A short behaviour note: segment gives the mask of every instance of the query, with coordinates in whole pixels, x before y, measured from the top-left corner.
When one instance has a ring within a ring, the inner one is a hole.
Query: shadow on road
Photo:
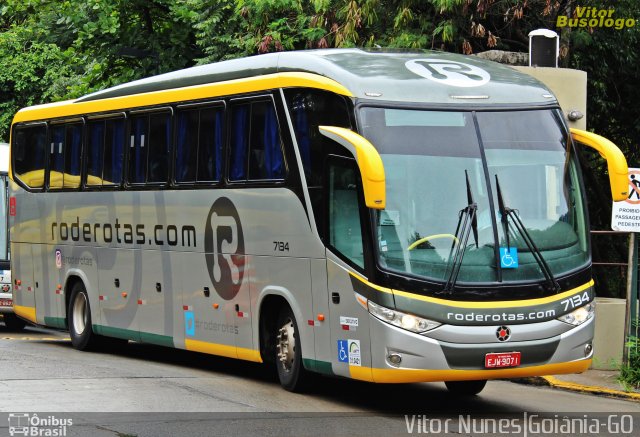
[[[376,414],[447,413],[455,414],[462,413],[490,414],[498,411],[505,413],[519,413],[524,411],[513,404],[494,400],[482,395],[467,397],[456,396],[448,392],[443,383],[391,384],[374,384],[353,380],[315,375],[313,382],[305,395],[359,409],[364,409]],[[280,389],[275,371],[265,365],[187,351],[140,343],[130,342],[120,347],[108,351],[88,352],[95,354],[107,354],[132,359],[206,371],[226,376],[246,379],[256,383],[272,384],[275,389]],[[70,342],[60,342],[50,341],[58,347],[72,349]],[[518,386],[513,383],[513,389],[518,390]],[[295,404],[290,411],[295,412]],[[491,381],[487,386],[490,390]],[[73,353],[87,353],[75,351]]]

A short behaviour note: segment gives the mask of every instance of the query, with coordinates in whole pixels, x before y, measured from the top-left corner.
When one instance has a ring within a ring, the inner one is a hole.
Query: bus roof
[[[321,75],[331,79],[346,87],[355,98],[374,99],[389,101],[444,104],[459,103],[470,100],[490,104],[557,104],[551,92],[542,83],[531,77],[507,66],[475,57],[435,51],[409,52],[367,51],[359,49],[327,49],[318,50],[281,52],[236,59],[194,67],[130,82],[88,95],[77,100],[81,102],[224,81],[285,72],[303,72]]]
[[[360,99],[445,106],[453,104],[502,105],[525,107],[545,105],[557,106],[557,101],[552,92],[536,79],[507,66],[475,57],[435,51],[412,52],[368,51],[357,49],[325,49],[273,53],[225,61],[184,69],[123,84],[87,95],[78,99],[23,108],[14,116],[14,123],[72,116],[146,106],[265,90],[272,88],[308,86],[332,91]]]

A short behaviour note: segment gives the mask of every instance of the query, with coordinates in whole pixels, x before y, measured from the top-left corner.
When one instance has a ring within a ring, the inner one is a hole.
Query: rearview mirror
[[[360,170],[366,206],[370,208],[379,209],[384,209],[386,204],[386,196],[385,192],[386,188],[384,169],[381,157],[373,145],[366,139],[360,135],[348,129],[331,126],[319,126],[320,132],[325,136],[340,144],[350,152],[356,160]]]
[[[597,150],[602,157],[607,161],[612,197],[614,201],[622,201],[628,198],[629,183],[628,178],[628,168],[626,160],[623,154],[617,146],[609,140],[599,135],[589,132],[573,128],[570,129],[573,140],[580,143]]]

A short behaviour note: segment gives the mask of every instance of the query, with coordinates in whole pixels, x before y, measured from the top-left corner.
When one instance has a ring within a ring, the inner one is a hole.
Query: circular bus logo
[[[210,278],[218,295],[226,300],[232,300],[238,293],[243,280],[245,259],[244,254],[244,242],[242,229],[238,212],[233,203],[227,197],[221,197],[216,200],[212,206],[208,215],[205,227],[205,259]]]
[[[486,71],[473,65],[455,61],[440,59],[427,58],[408,61],[405,64],[406,68],[418,75],[433,81],[446,85],[458,87],[475,87],[483,85],[489,82],[490,78],[490,74]]]
[[[506,326],[501,326],[496,330],[496,335],[499,341],[503,342],[507,341],[510,337],[511,333],[510,329]]]

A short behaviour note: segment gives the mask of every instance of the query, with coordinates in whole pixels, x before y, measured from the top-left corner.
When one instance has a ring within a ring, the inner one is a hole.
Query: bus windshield
[[[380,152],[385,168],[387,196],[386,210],[375,212],[378,261],[383,268],[442,282],[450,280],[455,251],[462,253],[457,283],[497,282],[499,262],[503,281],[526,282],[543,280],[542,266],[525,240],[529,236],[555,277],[584,266],[589,260],[586,219],[577,166],[571,153],[567,151],[567,136],[554,110],[464,112],[362,107],[360,114],[364,134]],[[459,231],[471,199],[475,206],[475,218],[466,240]],[[525,228],[524,234],[515,227],[514,219],[502,220],[499,204],[514,211]],[[500,184],[501,197],[497,194],[496,181]],[[503,260],[496,252],[508,254]],[[496,242],[501,250],[495,251]]]

